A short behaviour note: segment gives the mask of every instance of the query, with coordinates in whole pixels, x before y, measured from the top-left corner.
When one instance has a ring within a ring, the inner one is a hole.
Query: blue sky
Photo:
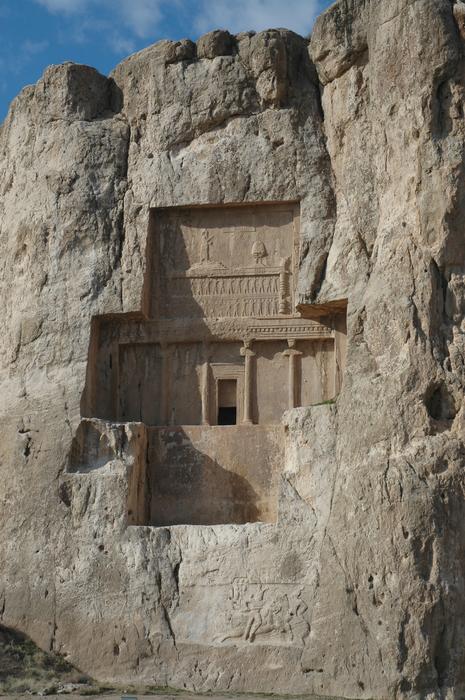
[[[250,29],[258,30],[274,27],[286,27],[305,35],[311,30],[315,16],[330,4],[330,0],[0,0],[0,123],[5,118],[9,103],[25,85],[36,82],[48,65],[69,60],[94,66],[106,75],[125,56],[163,38],[177,39],[187,37],[194,39],[213,28],[225,28],[235,33]]]

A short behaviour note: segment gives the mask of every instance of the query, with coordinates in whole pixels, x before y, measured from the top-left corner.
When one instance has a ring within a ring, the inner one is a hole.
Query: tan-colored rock
[[[203,58],[212,59],[218,56],[227,56],[233,54],[234,42],[235,44],[234,38],[228,31],[220,30],[215,30],[204,35],[197,41],[197,54],[199,58]]]
[[[406,697],[459,697],[464,688],[462,629],[465,620],[464,503],[465,270],[464,223],[465,70],[460,4],[442,0],[354,0],[336,3],[317,20],[310,43],[285,29],[239,35],[228,44],[224,31],[203,37],[194,51],[189,42],[161,42],[125,60],[108,80],[89,68],[67,64],[49,69],[38,84],[21,92],[0,131],[0,291],[4,302],[0,354],[2,517],[0,527],[0,607],[2,624],[18,628],[99,680],[213,691],[301,693],[367,698]],[[293,239],[276,213],[290,203],[299,211],[294,269],[271,264],[275,248]],[[221,407],[246,415],[246,386],[262,389],[248,405],[252,425],[212,426]],[[289,291],[260,292],[262,265],[290,279]],[[291,328],[327,328],[330,356],[307,334],[303,351]],[[200,354],[189,343],[238,343],[225,358]],[[219,292],[223,278],[240,283],[252,276],[256,291]],[[168,233],[182,206],[189,216],[179,244]],[[234,218],[232,204],[261,212],[258,224]],[[161,381],[157,362],[170,357],[169,344],[180,361]],[[278,351],[253,346],[267,327]],[[153,264],[157,232],[166,238],[159,267]],[[309,382],[309,400],[298,402],[297,382]],[[173,406],[190,424],[168,424]],[[254,356],[272,373],[250,374]],[[280,425],[275,416],[294,401]]]
[[[169,42],[166,52],[166,63],[172,63],[194,59],[196,54],[196,47],[195,43],[187,39],[175,42]]]

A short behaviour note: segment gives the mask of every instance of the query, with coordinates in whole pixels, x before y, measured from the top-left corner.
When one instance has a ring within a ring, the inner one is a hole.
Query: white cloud
[[[250,30],[258,31],[271,28],[287,28],[303,35],[308,34],[319,11],[318,0],[202,0],[202,9],[197,15],[195,24],[198,31],[205,32],[215,28],[227,29],[233,33]]]

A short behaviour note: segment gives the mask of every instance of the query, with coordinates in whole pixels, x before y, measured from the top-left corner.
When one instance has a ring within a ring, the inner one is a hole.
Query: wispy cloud
[[[110,45],[114,52],[114,53],[122,55],[128,55],[134,52],[137,48],[136,43],[132,38],[125,37],[117,32],[113,32],[108,38],[109,45]]]
[[[33,41],[35,40],[25,39],[13,51],[11,44],[4,45],[0,58],[0,83],[4,90],[8,82],[4,79],[5,74],[10,75],[19,75],[25,67],[35,60],[37,56],[45,51],[49,46],[49,42],[46,40]]]
[[[131,51],[134,47],[134,39],[146,39],[155,35],[163,18],[163,9],[169,5],[170,0],[34,0],[39,4],[55,15],[62,15],[70,19],[74,15],[79,15],[79,23],[75,22],[73,33],[74,40],[82,43],[85,35],[90,37],[99,26],[105,25],[108,30],[107,37],[107,42],[117,53]],[[128,36],[122,36],[125,29]]]
[[[158,0],[119,0],[117,4],[119,7],[119,12],[124,22],[134,33],[138,38],[145,38],[151,35],[161,20],[163,15],[162,10],[162,3]]]
[[[155,40],[161,36],[163,29],[167,30],[167,21],[174,8],[178,9],[185,25],[193,28],[194,37],[215,28],[225,28],[234,33],[247,30],[261,30],[269,28],[286,27],[304,35],[309,32],[323,0],[33,0],[54,15],[62,15],[66,21],[66,40],[79,44],[93,42],[98,34],[114,53],[120,55],[128,54],[141,47],[141,42]]]
[[[89,0],[36,0],[37,3],[43,6],[51,12],[56,13],[60,13],[71,14],[84,11],[89,4]]]
[[[49,47],[49,41],[45,40],[34,41],[28,39],[21,43],[21,52],[25,54],[29,57],[31,57],[43,52]]]
[[[202,0],[201,11],[196,15],[195,25],[198,30],[203,32],[215,28],[224,28],[235,33],[248,30],[258,31],[271,28],[287,28],[295,31],[300,34],[308,34],[319,11],[319,0],[215,0]]]

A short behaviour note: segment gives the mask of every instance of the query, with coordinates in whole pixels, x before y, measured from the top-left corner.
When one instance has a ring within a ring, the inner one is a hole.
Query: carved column
[[[201,399],[202,403],[202,425],[210,425],[210,415],[211,411],[210,406],[210,373],[209,352],[209,348],[208,344],[204,344],[203,348],[204,356],[204,361],[202,369]]]
[[[256,355],[251,349],[252,341],[244,341],[244,345],[241,349],[241,355],[245,357],[244,388],[244,401],[243,418],[242,423],[247,424],[252,424],[252,393],[253,371],[252,358]]]
[[[161,343],[161,356],[162,360],[161,367],[161,411],[160,420],[161,424],[166,426],[171,424],[170,406],[171,400],[171,358],[172,350],[170,345],[166,343]]]
[[[283,352],[283,355],[289,357],[288,374],[288,408],[295,408],[301,402],[298,402],[297,397],[299,387],[297,373],[297,358],[303,353],[295,349],[296,340],[288,340],[288,349]]]
[[[346,312],[336,315],[333,321],[334,333],[334,395],[337,396],[341,390],[346,360],[347,344],[347,331]]]

